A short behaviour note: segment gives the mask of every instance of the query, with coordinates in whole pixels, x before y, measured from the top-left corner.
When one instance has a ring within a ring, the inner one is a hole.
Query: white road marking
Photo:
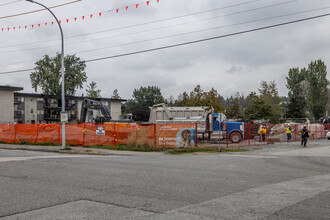
[[[51,156],[39,156],[21,157],[0,157],[0,162],[18,161],[34,160],[39,159],[45,159],[68,158],[74,158],[91,157],[102,157],[98,155],[53,155]]]
[[[272,159],[276,159],[279,157],[269,156],[262,156],[246,155],[242,155],[226,154],[222,154],[224,155],[219,155],[219,157],[224,157],[222,156],[231,157],[239,157],[254,158],[259,158]]]

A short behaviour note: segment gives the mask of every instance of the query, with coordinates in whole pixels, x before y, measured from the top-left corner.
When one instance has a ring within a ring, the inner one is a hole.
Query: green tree
[[[181,95],[180,93],[178,97],[174,102],[174,106],[187,106],[188,104],[187,105],[189,98],[189,94],[188,96],[187,92],[183,92]]]
[[[309,88],[308,93],[308,106],[311,112],[315,119],[318,119],[325,115],[325,108],[328,100],[327,87],[329,85],[329,81],[327,79],[327,68],[323,61],[319,60],[316,61],[312,62],[311,62],[308,67],[307,72],[307,76]]]
[[[96,82],[92,81],[89,85],[87,85],[86,93],[87,97],[98,98],[102,97],[100,96],[101,90],[97,89]]]
[[[232,98],[229,100],[228,107],[226,109],[226,116],[229,118],[241,118],[243,116],[242,113],[242,105],[240,104],[241,100],[242,102],[240,94],[239,95],[238,91],[235,97],[235,98],[230,97]]]
[[[273,110],[272,112],[272,105],[263,99],[259,97],[256,97],[252,99],[250,104],[244,113],[245,118],[247,118],[252,120],[263,119],[274,120],[274,116],[275,117]]]
[[[258,89],[260,94],[260,98],[264,100],[264,101],[272,106],[271,115],[274,115],[273,122],[276,122],[278,117],[283,115],[283,109],[281,105],[279,104],[282,102],[282,98],[278,95],[277,83],[276,85],[275,81],[270,81],[272,82],[268,83],[265,81],[261,81],[260,86],[262,86]]]
[[[253,91],[251,92],[250,93],[246,98],[245,101],[246,103],[244,107],[245,108],[247,108],[251,103],[254,98],[258,97],[256,92]]]
[[[39,86],[43,93],[49,95],[61,95],[61,54],[57,53],[56,57],[50,57],[45,54],[44,58],[36,62],[34,70],[30,75],[31,84],[36,93]],[[64,60],[65,73],[64,77],[65,85],[65,95],[69,95],[73,96],[78,88],[81,89],[83,88],[83,83],[87,81],[87,77],[85,71],[86,65],[84,61],[74,55],[67,55]]]
[[[189,106],[200,106],[203,104],[201,104],[204,97],[204,93],[203,90],[202,90],[200,85],[197,85],[194,89],[194,90],[190,92],[190,94],[187,104]]]
[[[209,92],[204,92],[204,95],[202,100],[201,103],[202,106],[211,106],[214,108],[214,112],[218,113],[222,113],[225,112],[225,108],[223,104],[222,105],[222,100],[220,95],[218,93],[213,87]]]
[[[306,116],[305,111],[306,113],[306,99],[304,90],[303,86],[303,82],[307,79],[306,71],[305,69],[299,70],[299,68],[294,68],[290,69],[287,77],[286,78],[287,82],[286,87],[288,88],[289,92],[288,94],[289,100],[287,107],[286,117],[291,118],[305,118]]]
[[[211,106],[213,107],[215,112],[224,112],[225,108],[222,103],[222,99],[218,92],[213,87],[210,91],[206,92],[203,91],[200,85],[197,85],[194,89],[194,90],[189,93],[185,92],[184,93],[179,95],[177,99],[174,103],[175,106]]]
[[[127,103],[127,109],[128,111],[132,111],[138,109],[147,109],[152,106],[156,104],[163,103],[164,99],[161,93],[161,89],[155,86],[149,86],[147,87],[142,87],[139,89],[134,89],[132,99],[130,99]]]
[[[110,97],[113,99],[121,99],[121,98],[119,94],[117,89],[116,88],[113,92],[112,96]]]

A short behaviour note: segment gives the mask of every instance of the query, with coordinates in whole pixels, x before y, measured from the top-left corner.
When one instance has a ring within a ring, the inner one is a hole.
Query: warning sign
[[[105,135],[105,127],[103,126],[97,126],[96,129],[96,135]]]

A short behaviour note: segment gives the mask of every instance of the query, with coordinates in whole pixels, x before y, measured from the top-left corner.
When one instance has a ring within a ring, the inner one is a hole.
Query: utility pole
[[[41,6],[50,12],[55,19],[59,27],[61,35],[61,69],[62,87],[62,109],[61,113],[62,131],[62,149],[65,149],[66,145],[65,130],[65,121],[67,121],[68,117],[67,113],[65,111],[65,98],[64,73],[64,38],[63,31],[61,25],[58,20],[54,13],[48,8],[44,5],[38,2],[31,0],[26,0],[26,1],[37,4]]]

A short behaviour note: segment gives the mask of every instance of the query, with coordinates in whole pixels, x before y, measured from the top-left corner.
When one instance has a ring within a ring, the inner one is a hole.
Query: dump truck
[[[160,124],[188,123],[197,123],[197,133],[201,135],[204,139],[205,134],[209,139],[213,138],[224,139],[228,137],[231,142],[236,143],[241,142],[244,136],[244,122],[227,122],[226,116],[222,113],[214,113],[214,107],[168,107],[163,103],[150,107],[149,123]]]

